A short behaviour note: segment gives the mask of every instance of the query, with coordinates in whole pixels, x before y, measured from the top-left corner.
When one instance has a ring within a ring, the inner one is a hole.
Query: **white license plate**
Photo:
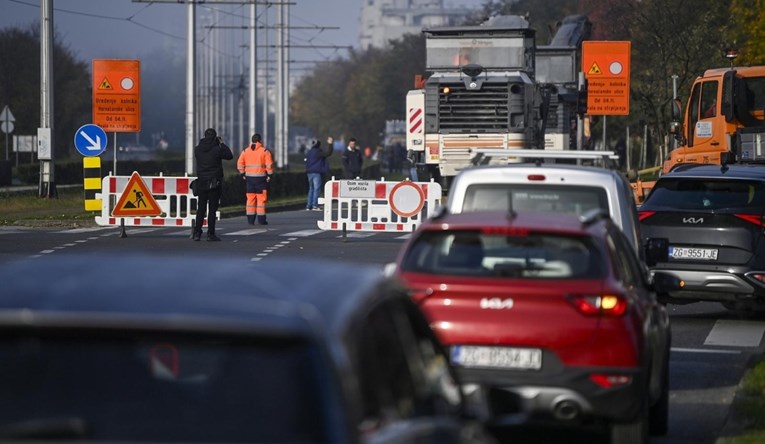
[[[717,260],[718,250],[716,249],[688,248],[682,247],[669,247],[669,256],[674,259],[689,260]]]
[[[542,354],[541,349],[502,347],[474,346],[453,346],[451,350],[452,362],[457,365],[465,367],[499,368],[508,369],[532,369],[537,370],[541,368],[542,364]]]

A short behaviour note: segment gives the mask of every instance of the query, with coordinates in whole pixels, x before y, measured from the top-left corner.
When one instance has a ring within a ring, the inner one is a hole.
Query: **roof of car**
[[[559,163],[552,163],[540,162],[538,163],[515,163],[499,165],[481,165],[462,170],[459,175],[476,174],[480,174],[487,171],[496,171],[500,172],[506,170],[511,172],[518,169],[550,169],[556,171],[567,171],[580,172],[583,174],[593,174],[607,176],[619,175],[618,171],[613,169],[596,166]]]
[[[0,325],[60,325],[67,322],[99,328],[113,326],[157,328],[198,329],[233,332],[268,331],[275,333],[308,334],[324,328],[335,329],[355,307],[369,303],[381,293],[373,290],[383,284],[380,270],[351,264],[302,260],[270,260],[266,262],[253,262],[208,254],[198,257],[141,255],[83,256],[57,254],[3,265],[0,274],[3,290],[0,300]]]
[[[722,167],[719,165],[693,164],[688,164],[677,167],[669,173],[662,176],[659,178],[686,177],[701,177],[708,178],[712,177],[719,178],[728,177],[732,178],[753,179],[765,180],[765,165],[749,164],[732,164]]]
[[[485,212],[473,212],[453,214],[447,213],[431,219],[423,225],[422,230],[429,230],[433,231],[446,230],[480,229],[498,227],[508,227],[532,229],[539,231],[546,231],[572,235],[588,235],[590,223],[583,223],[584,218],[593,222],[607,217],[604,213],[597,217],[582,217],[570,214],[560,213],[530,212],[521,212],[512,214],[496,211],[487,211]]]

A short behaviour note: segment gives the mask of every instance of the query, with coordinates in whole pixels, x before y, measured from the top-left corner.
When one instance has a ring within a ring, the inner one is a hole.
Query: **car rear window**
[[[586,186],[568,186],[537,184],[475,184],[467,187],[462,212],[468,212],[492,210],[521,212],[528,211],[564,213],[580,215],[590,210],[597,209],[609,210],[606,190],[602,187]]]
[[[402,271],[444,275],[475,276],[505,278],[544,279],[597,278],[605,274],[599,252],[590,238],[583,236],[572,236],[542,233],[530,233],[519,230],[488,230],[484,231],[435,231],[422,233],[408,250],[402,265]]]
[[[0,343],[0,438],[12,430],[25,430],[20,438],[64,438],[73,432],[60,424],[62,419],[80,420],[88,433],[82,439],[111,441],[198,442],[327,442],[329,438],[322,422],[325,403],[321,397],[329,377],[321,377],[320,357],[316,347],[303,341],[271,340],[261,343],[238,343],[227,340],[196,341],[167,338],[110,340],[43,337],[4,338]]]
[[[747,213],[762,214],[765,209],[765,187],[760,181],[705,179],[707,178],[665,178],[658,181],[642,208],[677,210],[729,211],[734,212],[743,211]]]

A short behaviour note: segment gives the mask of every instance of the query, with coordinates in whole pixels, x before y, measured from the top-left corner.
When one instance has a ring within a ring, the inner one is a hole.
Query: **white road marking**
[[[77,245],[74,243],[66,243],[68,244],[63,244],[63,246],[67,247],[71,247]]]
[[[373,236],[378,233],[372,232],[350,232],[347,234],[347,238],[367,238]],[[337,236],[337,238],[343,238],[342,234],[341,236]]]
[[[247,229],[223,234],[226,235],[245,235],[243,236],[253,235],[269,231],[266,229],[258,228],[254,228],[252,229]]]
[[[709,349],[685,348],[676,348],[675,347],[671,348],[671,352],[692,353],[697,353],[720,354],[739,354],[742,352],[739,350],[731,350]]]
[[[162,229],[157,227],[149,228],[127,228],[126,226],[126,234],[130,235],[131,234],[136,234],[153,232]]]
[[[113,229],[113,227],[104,227],[98,226],[100,227],[87,227],[71,229],[59,231],[55,233],[72,234],[85,233],[98,231],[102,231],[108,229]]]
[[[704,345],[726,346],[747,347],[758,347],[762,341],[763,333],[765,333],[765,325],[761,322],[730,320],[718,320],[713,327],[705,340]]]
[[[306,237],[311,236],[320,233],[324,231],[325,230],[300,230],[302,231],[297,231],[289,233],[283,234],[280,236],[287,236]]]
[[[79,240],[75,240],[75,243],[85,243],[88,241],[85,239],[81,239]]]
[[[396,239],[401,239],[405,240],[410,238],[411,237],[411,233],[396,237]]]
[[[56,250],[43,250],[39,252],[42,254],[49,254],[54,252]]]
[[[249,261],[253,261],[253,262],[262,260],[264,258],[260,257],[254,257]]]

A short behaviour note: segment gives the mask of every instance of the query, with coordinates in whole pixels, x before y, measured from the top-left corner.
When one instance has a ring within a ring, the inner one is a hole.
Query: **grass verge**
[[[722,438],[717,441],[718,444],[752,444],[765,442],[765,360],[761,360],[746,372],[732,405],[731,410],[737,424],[737,436],[731,436]]]

